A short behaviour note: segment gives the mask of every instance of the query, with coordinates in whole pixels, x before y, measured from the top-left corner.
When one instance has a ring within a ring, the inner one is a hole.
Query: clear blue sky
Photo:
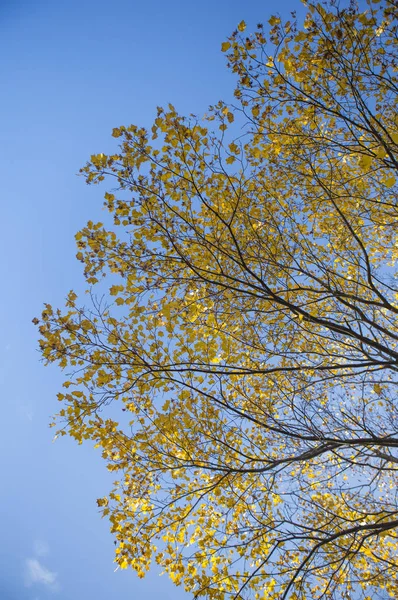
[[[74,235],[88,219],[101,220],[102,189],[88,187],[75,174],[91,154],[113,149],[112,128],[122,124],[150,125],[158,106],[171,101],[181,113],[203,114],[209,104],[231,96],[235,79],[227,72],[220,44],[243,18],[251,29],[277,9],[288,18],[290,9],[300,9],[299,0],[283,0],[276,4],[259,0],[201,0],[197,2],[149,0],[67,0],[0,0],[0,179],[2,222],[0,242],[3,287],[1,312],[0,381],[2,408],[2,433],[0,437],[1,491],[0,600],[110,600],[121,597],[133,600],[181,599],[191,597],[154,572],[141,582],[131,572],[114,572],[112,539],[106,521],[100,519],[95,499],[107,493],[110,482],[101,459],[90,446],[79,447],[65,437],[52,444],[53,431],[48,428],[50,417],[58,408],[55,396],[61,384],[61,374],[40,364],[33,317],[40,314],[44,300],[58,307],[71,287],[80,292],[84,287],[80,264],[75,259]]]

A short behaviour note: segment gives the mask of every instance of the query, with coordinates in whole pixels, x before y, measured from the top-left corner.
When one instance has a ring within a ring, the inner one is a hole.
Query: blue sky
[[[113,127],[133,123],[150,126],[157,106],[172,102],[181,113],[203,114],[211,103],[231,97],[235,79],[226,70],[220,44],[243,18],[251,30],[257,22],[265,22],[276,8],[288,18],[290,9],[301,9],[298,0],[283,0],[277,4],[260,0],[202,0],[198,2],[149,0],[143,1],[63,0],[0,0],[0,173],[2,221],[0,244],[3,288],[1,312],[0,373],[3,430],[0,437],[2,542],[0,549],[0,600],[70,600],[123,598],[153,600],[191,597],[154,572],[141,582],[131,572],[114,572],[112,540],[106,520],[101,520],[94,500],[108,492],[110,480],[99,456],[90,446],[79,447],[66,437],[52,443],[53,431],[47,426],[57,407],[55,396],[62,380],[60,372],[40,365],[33,317],[39,315],[44,301],[59,307],[72,286],[77,292],[84,290],[81,266],[75,259],[74,234],[90,219],[101,220],[102,189],[87,187],[76,174],[90,155],[115,147],[110,134]]]

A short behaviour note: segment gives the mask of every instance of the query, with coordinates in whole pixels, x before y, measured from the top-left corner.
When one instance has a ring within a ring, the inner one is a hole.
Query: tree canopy
[[[112,217],[105,224],[90,222],[76,235],[78,258],[83,264],[89,294],[83,302],[71,291],[63,311],[46,305],[40,321],[41,349],[44,360],[67,370],[57,421],[60,434],[94,442],[117,480],[109,495],[97,501],[117,541],[115,562],[122,568],[133,567],[142,578],[153,562],[197,599],[398,598],[398,500],[397,496],[398,440],[397,372],[398,368],[398,231],[397,2],[369,0],[366,5],[307,4],[305,22],[283,21],[275,15],[249,35],[244,21],[221,47],[237,80],[234,104],[216,103],[204,118],[180,116],[174,107],[159,108],[151,131],[133,125],[112,130],[120,145],[114,154],[95,154],[82,170],[88,184],[109,183],[104,202]]]

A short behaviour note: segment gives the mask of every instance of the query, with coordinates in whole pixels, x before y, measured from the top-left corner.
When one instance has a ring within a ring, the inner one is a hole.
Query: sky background
[[[90,445],[78,446],[66,437],[52,443],[54,430],[47,428],[52,414],[59,409],[55,396],[61,385],[63,375],[54,368],[43,368],[37,349],[37,332],[30,320],[41,313],[43,301],[61,307],[68,290],[84,291],[81,265],[75,258],[74,234],[89,220],[101,220],[103,188],[87,186],[76,174],[91,154],[112,151],[116,143],[111,136],[112,127],[133,123],[150,127],[158,105],[174,104],[180,113],[204,114],[209,104],[232,97],[234,78],[226,69],[220,45],[243,18],[251,31],[278,9],[281,15],[289,18],[289,10],[302,9],[298,0],[282,0],[276,4],[262,0],[201,0],[196,2],[149,0],[67,0],[0,0],[0,165],[1,215],[0,256],[3,286],[0,316],[0,384],[2,408],[2,431],[0,439],[2,486],[0,492],[1,537],[0,554],[0,600],[110,600],[121,597],[127,600],[183,599],[191,597],[155,571],[141,581],[130,571],[114,571],[112,539],[107,521],[100,518],[95,499],[107,494],[111,480],[99,455]]]

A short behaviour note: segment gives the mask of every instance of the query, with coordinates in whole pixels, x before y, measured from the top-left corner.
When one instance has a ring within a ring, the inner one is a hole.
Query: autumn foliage
[[[105,203],[113,219],[104,224],[89,222],[76,236],[79,259],[84,265],[89,295],[79,301],[72,291],[62,312],[46,305],[40,324],[42,356],[69,372],[60,395],[59,433],[95,443],[118,480],[109,495],[97,501],[117,540],[116,561],[121,568],[133,567],[141,578],[154,561],[194,598],[233,599],[375,598],[398,597],[398,500],[397,496],[398,440],[397,372],[398,368],[398,228],[397,7],[394,1],[369,1],[367,5],[308,4],[305,22],[283,22],[275,16],[249,36],[242,21],[222,48],[237,79],[235,106],[217,103],[203,119],[180,116],[174,108],[159,109],[151,131],[134,126],[113,129],[119,145],[114,154],[93,156],[82,171],[88,183],[108,182]]]

